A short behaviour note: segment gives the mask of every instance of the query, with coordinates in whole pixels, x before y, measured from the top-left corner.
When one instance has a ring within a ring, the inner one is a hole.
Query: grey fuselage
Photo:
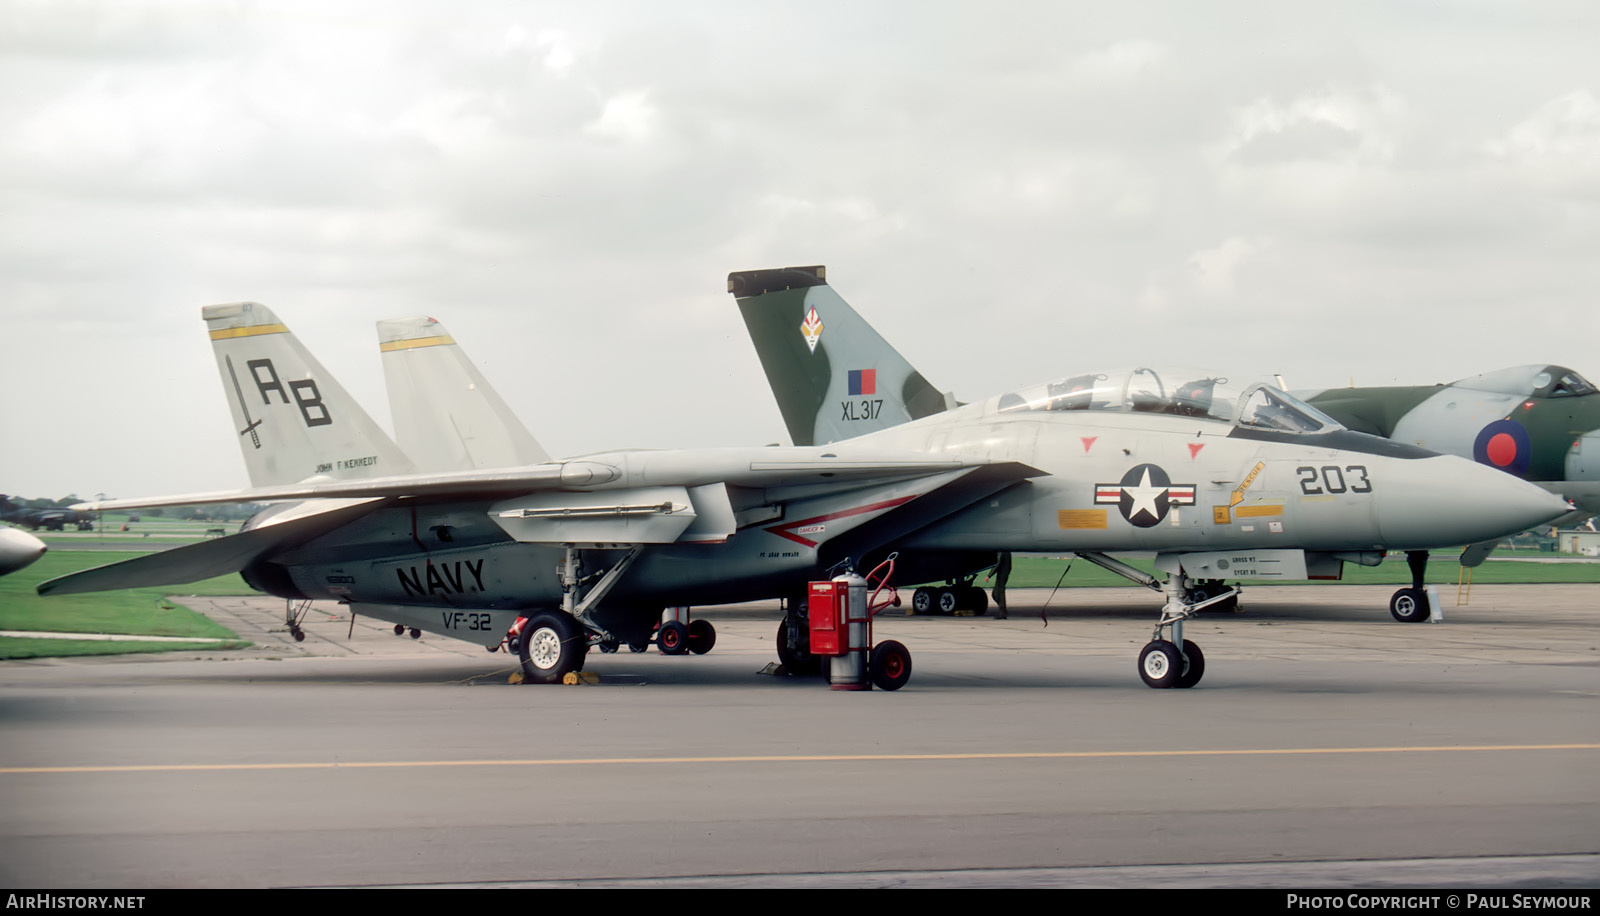
[[[627,639],[650,625],[663,607],[789,596],[840,558],[836,545],[848,542],[852,558],[890,547],[908,552],[1109,551],[1195,552],[1269,547],[1333,553],[1423,549],[1483,541],[1512,533],[1560,514],[1551,496],[1491,468],[1346,430],[1306,434],[1257,430],[1213,419],[1131,411],[1049,410],[1005,411],[994,398],[843,443],[821,447],[618,452],[584,456],[584,462],[616,469],[615,479],[589,489],[600,492],[658,485],[725,484],[739,525],[723,542],[648,545],[602,604],[596,617]],[[497,642],[505,614],[560,606],[562,545],[517,542],[489,516],[494,501],[418,499],[383,502],[365,516],[247,569],[246,579],[272,594],[419,609],[419,620],[444,621],[451,636]],[[827,466],[907,456],[951,462],[949,471],[859,476],[842,482]],[[1021,465],[1033,470],[997,485],[966,485],[973,465]],[[780,487],[753,484],[756,469],[778,463],[801,468]],[[582,556],[598,571],[622,555],[625,545],[587,544]],[[921,501],[940,505],[936,513],[915,514]]]

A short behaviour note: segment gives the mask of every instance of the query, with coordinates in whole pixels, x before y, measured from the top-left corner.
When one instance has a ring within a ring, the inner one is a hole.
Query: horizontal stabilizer
[[[241,571],[258,558],[278,553],[307,541],[371,511],[371,504],[364,502],[354,505],[344,505],[324,513],[302,517],[229,536],[180,547],[51,579],[36,586],[40,595],[56,595],[182,584]]]
[[[180,505],[197,505],[242,502],[263,502],[326,498],[359,498],[438,495],[479,496],[602,483],[615,477],[616,469],[583,462],[571,462],[502,471],[486,472],[475,471],[433,475],[409,475],[405,477],[295,484],[227,491],[215,491],[157,497],[94,501],[77,505],[86,511],[100,511]]]

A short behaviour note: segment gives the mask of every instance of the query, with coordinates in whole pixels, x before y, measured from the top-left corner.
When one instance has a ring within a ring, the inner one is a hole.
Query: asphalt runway
[[[512,658],[437,637],[396,638],[386,625],[321,605],[306,619],[311,638],[297,645],[283,631],[281,602],[265,599],[189,600],[259,646],[238,652],[0,663],[0,881],[9,887],[319,886],[1523,887],[1592,888],[1600,884],[1600,585],[1478,586],[1465,607],[1445,593],[1445,624],[1397,624],[1387,616],[1388,587],[1309,586],[1250,589],[1239,613],[1198,618],[1185,633],[1206,651],[1207,676],[1194,690],[1148,690],[1137,677],[1134,655],[1149,637],[1158,596],[1135,588],[1014,592],[1011,619],[881,617],[876,636],[905,642],[915,662],[910,684],[900,692],[831,692],[820,682],[759,674],[774,657],[775,603],[707,609],[719,642],[706,657],[590,653],[599,685],[511,686]]]

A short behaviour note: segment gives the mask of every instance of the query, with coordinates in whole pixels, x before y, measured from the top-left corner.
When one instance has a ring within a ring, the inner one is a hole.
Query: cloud
[[[1117,42],[1084,55],[1075,62],[1072,69],[1074,75],[1092,82],[1122,82],[1136,79],[1152,73],[1165,65],[1169,55],[1168,49],[1158,42],[1147,40],[1128,40]]]
[[[636,144],[649,140],[655,132],[660,115],[655,106],[651,104],[648,89],[617,93],[606,100],[598,118],[586,126],[585,130],[593,135],[610,140]]]

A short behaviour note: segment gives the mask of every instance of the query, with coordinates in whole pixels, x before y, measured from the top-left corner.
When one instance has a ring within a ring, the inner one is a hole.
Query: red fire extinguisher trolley
[[[810,582],[808,590],[808,613],[811,654],[829,659],[829,685],[833,690],[868,690],[874,685],[885,690],[897,690],[909,680],[912,666],[909,651],[900,643],[891,639],[872,646],[872,618],[884,608],[900,604],[897,592],[888,582],[893,573],[895,554],[891,556],[865,577],[849,572],[828,580]],[[885,589],[889,595],[879,600]]]

